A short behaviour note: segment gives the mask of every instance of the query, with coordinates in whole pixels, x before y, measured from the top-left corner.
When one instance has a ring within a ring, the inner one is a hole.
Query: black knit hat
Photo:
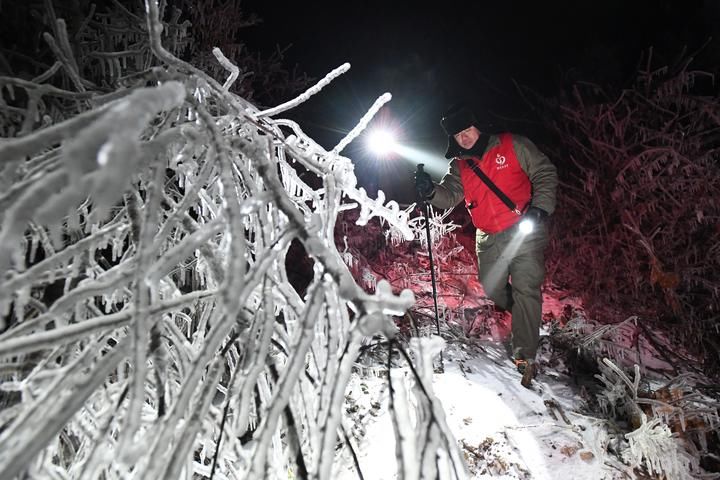
[[[483,134],[474,148],[484,150],[488,138],[487,134],[495,131],[495,127],[490,119],[484,117],[480,120],[465,103],[456,103],[445,112],[440,123],[448,137],[448,145],[445,151],[445,158],[450,159],[469,152],[463,149],[455,140],[454,136],[469,127],[474,126]]]
[[[456,105],[447,111],[443,116],[441,120],[441,125],[447,135],[452,136],[464,130],[473,125],[478,126],[478,121],[474,113],[467,107],[463,105]]]
[[[441,120],[441,125],[443,129],[448,136],[448,142],[445,154],[445,158],[450,159],[455,157],[461,154],[463,150],[454,139],[454,135],[466,129],[471,126],[481,127],[473,111],[463,104],[454,104],[443,116]]]

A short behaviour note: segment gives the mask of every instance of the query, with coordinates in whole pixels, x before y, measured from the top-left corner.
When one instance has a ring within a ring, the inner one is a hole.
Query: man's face
[[[462,148],[467,150],[473,147],[476,142],[480,136],[480,132],[475,126],[471,126],[454,135],[455,140]]]

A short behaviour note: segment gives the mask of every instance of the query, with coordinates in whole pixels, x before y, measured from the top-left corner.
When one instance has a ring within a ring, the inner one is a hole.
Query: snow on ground
[[[501,344],[485,341],[475,345],[449,344],[444,351],[444,373],[433,374],[433,390],[443,405],[448,424],[464,454],[472,479],[561,479],[592,480],[625,478],[621,472],[602,463],[603,452],[593,452],[596,430],[592,424],[593,419],[572,413],[582,408],[582,399],[569,385],[568,380],[550,370],[540,373],[531,391],[520,386],[520,377]],[[391,420],[388,414],[388,395],[385,378],[378,371],[378,375],[354,374],[346,393],[346,407],[360,419],[357,424],[348,428],[358,443],[358,460],[364,479],[396,479],[395,443]],[[344,470],[337,472],[337,479],[359,479],[348,451],[343,449]],[[550,406],[553,402],[561,407],[562,413]],[[563,414],[571,424],[564,423]]]
[[[577,413],[589,411],[573,379],[566,377],[562,358],[540,355],[541,370],[532,390],[524,389],[503,345],[510,333],[510,317],[494,311],[477,279],[477,265],[473,252],[474,240],[466,231],[444,236],[433,243],[440,323],[443,338],[449,342],[444,351],[444,372],[433,375],[433,390],[444,407],[447,423],[464,455],[470,473],[469,478],[606,480],[637,478],[636,473],[609,452],[624,448],[614,435],[611,443],[606,421]],[[354,258],[353,266],[357,279],[370,289],[380,278],[388,281],[396,292],[409,287],[416,294],[416,303],[410,315],[397,322],[403,336],[435,334],[431,278],[427,248],[405,243],[375,249],[367,239],[382,235],[369,227],[360,234],[351,224],[345,230]],[[562,326],[566,333],[584,339],[592,336],[592,347],[599,357],[606,356],[622,367],[639,365],[645,381],[652,387],[652,374],[672,376],[672,369],[654,345],[672,345],[660,332],[652,332],[655,342],[638,335],[637,319],[633,316],[618,324],[604,325],[587,319],[580,301],[549,285],[543,289],[543,312],[544,330]],[[386,352],[355,373],[346,390],[346,411],[355,424],[346,424],[345,429],[356,447],[363,479],[396,479],[395,438],[389,408],[386,374],[383,368]],[[335,479],[360,479],[347,447],[341,449]]]

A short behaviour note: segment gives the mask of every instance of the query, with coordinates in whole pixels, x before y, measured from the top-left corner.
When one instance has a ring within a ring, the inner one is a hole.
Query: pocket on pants
[[[481,231],[477,229],[476,236],[476,253],[478,256],[482,253],[487,252],[494,244],[494,236]]]
[[[540,222],[536,224],[531,232],[527,234],[521,234],[516,226],[515,229],[515,235],[522,235],[522,243],[524,249],[543,249],[548,243],[549,236],[548,233],[548,227],[546,222]]]

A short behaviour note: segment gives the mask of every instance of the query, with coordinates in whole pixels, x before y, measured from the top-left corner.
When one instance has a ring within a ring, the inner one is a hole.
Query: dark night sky
[[[562,80],[579,71],[581,79],[622,85],[631,75],[644,49],[653,45],[657,56],[668,58],[678,54],[685,44],[692,51],[704,43],[720,25],[716,1],[629,0],[538,2],[513,0],[462,2],[451,0],[429,3],[397,1],[274,2],[245,0],[243,7],[263,18],[263,24],[247,30],[245,40],[253,50],[268,51],[276,45],[292,45],[285,58],[290,66],[295,65],[317,79],[346,61],[352,64],[351,70],[289,116],[299,121],[304,130],[328,149],[335,145],[384,91],[394,94],[385,114],[402,125],[404,142],[441,156],[446,141],[439,125],[440,116],[449,103],[461,99],[469,100],[480,114],[487,111],[511,119],[508,124],[512,130],[532,134],[537,125],[514,87],[513,80],[549,96],[556,92]],[[357,163],[362,183],[363,162],[372,163],[359,141],[343,152]],[[402,160],[386,173],[406,179],[415,166]]]

